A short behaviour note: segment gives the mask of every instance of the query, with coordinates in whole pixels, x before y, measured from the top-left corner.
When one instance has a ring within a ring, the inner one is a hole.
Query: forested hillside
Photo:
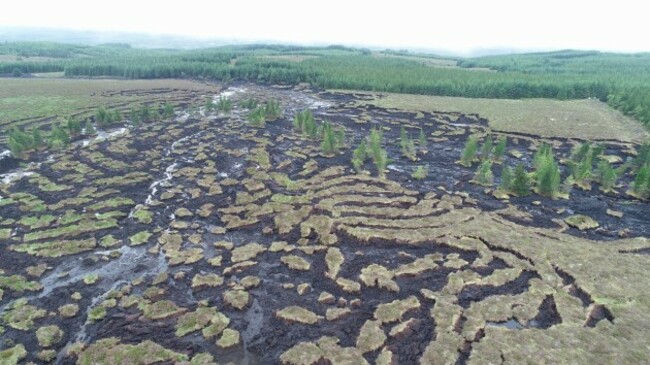
[[[70,77],[91,77],[106,76],[135,79],[172,78],[204,78],[208,79],[253,81],[263,83],[289,83],[308,82],[321,87],[478,98],[536,98],[573,99],[596,98],[649,125],[650,121],[650,54],[615,54],[590,51],[569,51],[485,57],[459,60],[444,60],[440,57],[404,52],[372,52],[366,49],[354,49],[341,46],[311,47],[272,45],[229,46],[216,48],[191,50],[165,50],[135,49],[123,44],[110,44],[98,46],[83,46],[46,43],[0,43],[0,55],[14,55],[14,58],[0,58],[0,74],[19,76],[30,73],[61,72]]]

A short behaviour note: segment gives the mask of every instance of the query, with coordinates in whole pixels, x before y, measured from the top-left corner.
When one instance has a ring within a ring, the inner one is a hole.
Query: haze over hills
[[[0,42],[29,42],[33,41],[67,43],[90,45],[97,45],[109,43],[127,43],[133,47],[140,48],[164,48],[187,49],[202,48],[238,44],[288,44],[306,46],[326,46],[332,44],[325,42],[288,42],[273,38],[251,40],[234,38],[198,37],[170,34],[159,34],[113,31],[83,30],[65,29],[59,28],[0,26]],[[491,55],[499,55],[523,53],[553,51],[558,49],[537,48],[495,47],[475,48],[468,52],[461,52],[442,48],[406,47],[400,51],[432,54],[455,57],[477,57]],[[388,47],[376,44],[342,43],[346,46],[363,47],[375,50],[383,50]]]

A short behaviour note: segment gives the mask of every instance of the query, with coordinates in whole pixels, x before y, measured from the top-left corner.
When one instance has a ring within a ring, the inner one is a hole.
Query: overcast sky
[[[415,48],[444,49],[459,53],[491,48],[536,49],[540,50],[574,48],[619,51],[650,51],[650,38],[646,27],[648,12],[641,0],[594,1],[550,0],[524,1],[483,0],[479,1],[459,0],[430,1],[424,0],[373,1],[337,0],[316,1],[262,0],[200,1],[196,0],[156,1],[124,0],[97,1],[87,0],[8,0],[3,3],[0,15],[0,25],[13,26],[31,26],[187,35],[208,38],[225,38],[245,41],[260,40],[305,43],[330,43],[398,48]]]

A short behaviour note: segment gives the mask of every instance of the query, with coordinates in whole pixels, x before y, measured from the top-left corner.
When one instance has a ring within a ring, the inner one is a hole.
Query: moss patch
[[[58,308],[58,311],[60,315],[64,318],[70,318],[74,317],[78,314],[79,310],[79,306],[76,304],[67,304]]]
[[[392,302],[388,303],[380,304],[377,308],[374,313],[374,318],[382,323],[388,323],[398,321],[400,321],[405,313],[411,310],[418,309],[420,306],[420,302],[415,296],[411,296],[403,300],[396,300]]]
[[[79,365],[110,365],[114,364],[131,365],[145,365],[173,361],[171,362],[188,361],[187,355],[177,353],[167,349],[149,340],[144,341],[136,345],[128,344],[121,344],[118,338],[106,338],[98,341],[91,345],[79,355],[78,362]]]
[[[381,322],[368,320],[364,324],[361,328],[359,335],[357,339],[356,344],[357,349],[363,353],[374,351],[382,347],[384,344],[387,338],[381,326]]]
[[[229,348],[238,345],[240,342],[240,333],[236,330],[228,328],[222,332],[220,339],[216,343],[218,347],[223,348]]]
[[[399,292],[399,287],[397,283],[393,280],[394,273],[383,266],[376,264],[371,264],[361,270],[361,274],[359,276],[360,280],[368,287],[376,287],[387,290],[395,292]]]
[[[102,319],[106,316],[107,312],[107,308],[101,305],[98,305],[90,310],[88,313],[88,319],[90,322],[94,322],[98,321]]]
[[[99,280],[99,276],[97,274],[93,273],[94,274],[89,274],[85,276],[84,275],[83,281],[86,285],[90,285],[94,284]]]
[[[243,290],[229,290],[224,292],[223,297],[225,302],[232,306],[234,308],[240,310],[244,309],[250,301],[250,295],[247,291]]]
[[[231,262],[235,263],[250,260],[254,258],[259,254],[267,250],[265,247],[257,243],[250,243],[243,246],[238,247],[232,250]]]
[[[339,248],[328,248],[325,258],[328,269],[327,276],[332,279],[335,279],[344,261],[344,257]]]
[[[290,269],[295,270],[306,271],[310,269],[311,265],[308,261],[299,256],[293,255],[289,255],[281,257],[281,262],[288,266]]]
[[[314,324],[318,322],[322,317],[317,315],[311,311],[305,308],[298,306],[291,306],[281,309],[275,313],[276,317],[287,321],[305,324]]]
[[[59,343],[62,340],[64,333],[58,326],[54,325],[41,327],[36,330],[36,335],[38,342],[41,347],[50,347],[55,344]]]
[[[42,285],[40,283],[32,281],[28,281],[25,277],[21,275],[3,276],[0,275],[0,289],[9,289],[16,292],[21,293],[25,291],[37,291],[42,289]]]
[[[33,326],[35,321],[44,317],[47,312],[34,306],[27,304],[27,300],[22,298],[15,301],[8,306],[3,317],[5,324],[15,329],[26,331],[30,330]]]
[[[17,252],[26,253],[34,256],[47,257],[59,257],[68,255],[72,255],[88,251],[94,249],[96,246],[95,238],[88,238],[90,239],[78,240],[54,241],[52,242],[15,245],[10,246],[10,249]]]
[[[180,337],[192,332],[200,330],[211,324],[222,323],[227,322],[224,320],[225,316],[217,311],[215,307],[198,307],[195,311],[184,314],[179,317],[175,326],[176,332],[175,331],[176,336]]]
[[[143,313],[144,317],[150,320],[157,320],[167,318],[186,311],[184,308],[179,308],[174,302],[167,300],[162,300],[152,303],[143,303],[139,306]]]
[[[5,365],[14,365],[18,364],[20,360],[24,359],[27,356],[27,352],[23,344],[18,344],[13,347],[2,351],[0,351],[0,364]]]
[[[209,287],[216,287],[223,284],[224,280],[221,276],[212,273],[206,275],[198,274],[193,277],[191,285],[192,288]]]
[[[588,216],[582,215],[572,215],[574,216],[567,217],[564,221],[570,226],[576,228],[580,230],[584,230],[596,228],[600,225],[592,218]]]
[[[133,246],[137,246],[142,244],[147,243],[152,234],[153,233],[151,233],[147,231],[141,231],[129,237],[130,243]]]

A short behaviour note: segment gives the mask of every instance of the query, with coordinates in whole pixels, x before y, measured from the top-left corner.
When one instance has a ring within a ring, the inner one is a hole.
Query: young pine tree
[[[352,162],[354,168],[357,173],[361,172],[364,164],[367,158],[367,150],[366,141],[367,140],[363,139],[357,148],[353,151],[353,155]]]
[[[607,192],[612,191],[617,181],[618,177],[616,171],[607,160],[601,160],[597,168],[597,172],[598,180],[601,186],[601,190]]]
[[[489,159],[480,164],[478,168],[474,177],[474,182],[480,185],[485,186],[492,186],[493,182],[492,163]]]
[[[533,160],[533,168],[538,169],[542,162],[546,160],[549,155],[552,155],[552,150],[550,145],[546,143],[543,143],[538,149],[535,154]]]
[[[151,118],[151,109],[149,105],[145,104],[141,107],[140,112],[140,121],[144,123],[146,123],[150,122]]]
[[[321,149],[325,155],[330,155],[330,156],[335,154],[337,150],[337,144],[335,134],[331,124],[326,121],[323,124],[323,139],[321,143]]]
[[[102,106],[100,106],[96,112],[95,114],[95,118],[96,122],[100,125],[105,125],[105,121],[108,114],[107,110]]]
[[[403,135],[401,138],[400,142],[402,155],[411,160],[414,161],[417,159],[416,154],[417,153],[416,148],[414,142],[408,135],[405,131],[403,127],[402,126]]]
[[[336,148],[339,149],[341,149],[345,147],[345,142],[346,144],[345,137],[345,132],[342,127],[335,131]]]
[[[249,112],[248,117],[249,120],[251,125],[255,127],[261,128],[265,126],[265,120],[266,122],[264,111],[264,109],[260,107],[257,108]]]
[[[419,135],[418,138],[418,148],[420,153],[424,154],[428,151],[427,140],[425,135],[423,129],[420,129]]]
[[[73,117],[71,117],[67,119],[67,129],[69,134],[72,135],[77,135],[81,133],[82,129],[81,122],[77,119]]]
[[[163,117],[166,119],[172,118],[174,115],[174,108],[171,104],[167,103],[165,103],[163,109]]]
[[[424,166],[418,166],[411,176],[412,178],[417,180],[421,180],[426,178],[428,174],[428,168]]]
[[[90,120],[86,120],[84,128],[84,133],[91,136],[96,134],[97,133],[95,128]]]
[[[32,131],[32,143],[35,148],[39,148],[45,145],[45,142],[42,136],[40,129],[36,128],[35,127]]]
[[[136,108],[132,108],[130,112],[130,114],[129,118],[132,124],[135,126],[139,125],[141,121],[141,117],[139,112]]]
[[[382,149],[377,159],[375,159],[375,165],[377,169],[379,178],[383,179],[384,178],[386,177],[386,169],[389,162],[388,156],[386,150]]]
[[[206,112],[211,112],[215,110],[216,108],[216,106],[214,102],[212,97],[208,97],[206,100],[205,107]]]
[[[489,160],[494,146],[493,145],[493,140],[491,135],[487,135],[483,144],[481,148],[481,161],[485,161]]]
[[[520,162],[516,167],[514,171],[513,177],[512,186],[510,191],[517,196],[526,196],[530,194],[531,185],[531,181],[529,176],[525,169],[524,165]]]
[[[293,125],[294,130],[297,130],[302,131],[302,127],[304,122],[305,114],[303,114],[307,111],[300,111],[295,114],[292,125]]]
[[[227,113],[231,111],[233,106],[232,101],[228,98],[224,96],[220,96],[216,106],[216,109]]]
[[[645,165],[641,167],[637,173],[634,181],[632,190],[637,196],[643,199],[647,199],[650,195],[650,165]]]
[[[314,140],[318,138],[318,133],[319,129],[318,126],[313,118],[309,118],[304,120],[303,129],[303,134],[307,136],[309,138]]]
[[[265,118],[270,121],[278,119],[282,114],[282,111],[279,102],[275,100],[271,100],[266,103],[264,107],[265,113]]]
[[[639,171],[643,166],[650,164],[650,142],[647,142],[639,148],[637,152],[637,156],[633,159],[632,165],[635,171]]]
[[[461,157],[460,164],[466,167],[471,167],[475,159],[478,148],[478,142],[476,136],[470,136],[465,145]]]
[[[536,171],[536,186],[539,194],[550,197],[555,197],[559,191],[561,180],[560,171],[557,164],[554,159],[552,154],[548,154],[539,160],[539,165]]]
[[[505,155],[506,150],[507,146],[507,137],[505,136],[501,136],[498,140],[497,144],[494,147],[493,152],[493,156],[494,160],[499,161],[501,161]]]
[[[373,160],[379,159],[382,151],[382,141],[383,133],[378,129],[372,129],[369,138],[369,145],[370,155]]]
[[[370,155],[374,162],[378,172],[379,178],[385,178],[385,171],[387,166],[389,162],[387,151],[382,148],[382,143],[383,133],[378,129],[372,129],[369,139],[369,145]]]
[[[70,142],[70,138],[67,132],[63,129],[56,125],[52,127],[52,128],[49,141],[50,145],[54,143],[55,147],[61,146],[61,148],[64,146],[68,145]],[[55,142],[58,141],[60,142]]]
[[[501,180],[499,186],[499,190],[506,192],[510,192],[512,188],[513,184],[513,178],[514,180],[513,172],[512,168],[508,166],[503,166],[502,169],[501,176]]]

